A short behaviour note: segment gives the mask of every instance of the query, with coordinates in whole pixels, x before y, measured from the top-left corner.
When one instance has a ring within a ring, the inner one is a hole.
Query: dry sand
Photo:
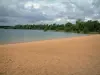
[[[57,39],[53,40],[48,40],[35,42],[25,43],[14,44],[4,45],[0,45],[0,75],[100,75],[100,35],[89,35],[91,36],[86,36],[70,38]]]

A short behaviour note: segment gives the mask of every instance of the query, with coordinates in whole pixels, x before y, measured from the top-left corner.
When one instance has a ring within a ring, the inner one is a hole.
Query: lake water
[[[71,37],[80,36],[84,36],[87,34],[83,34],[71,33],[65,32],[67,33],[61,32],[57,32],[49,31],[45,32],[41,30],[21,30],[7,29],[0,29],[0,44],[7,44],[12,43],[27,42],[35,41],[46,40],[50,39],[63,38]]]

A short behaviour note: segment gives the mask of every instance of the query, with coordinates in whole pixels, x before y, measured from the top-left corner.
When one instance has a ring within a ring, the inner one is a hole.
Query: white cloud
[[[25,3],[24,6],[25,8],[30,9],[32,8],[39,9],[40,7],[41,6],[37,3],[31,2],[33,1],[29,1]]]
[[[85,17],[85,21],[91,20],[93,19],[89,17]]]
[[[57,18],[57,19],[54,20],[58,22],[61,21],[61,18]]]

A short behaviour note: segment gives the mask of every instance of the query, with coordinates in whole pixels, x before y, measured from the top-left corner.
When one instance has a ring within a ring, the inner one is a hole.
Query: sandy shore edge
[[[100,75],[100,35],[98,34],[99,35],[94,35],[84,36],[68,38],[55,39],[49,40],[40,41],[24,43],[11,44],[5,45],[0,45],[0,75]]]

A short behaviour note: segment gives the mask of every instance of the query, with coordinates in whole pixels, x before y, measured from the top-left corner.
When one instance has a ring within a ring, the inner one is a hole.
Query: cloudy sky
[[[100,18],[100,0],[0,0],[0,25],[9,25],[24,24],[41,23],[65,23],[69,21],[73,23],[74,23],[76,19],[88,20],[92,19],[93,20],[99,20]]]

